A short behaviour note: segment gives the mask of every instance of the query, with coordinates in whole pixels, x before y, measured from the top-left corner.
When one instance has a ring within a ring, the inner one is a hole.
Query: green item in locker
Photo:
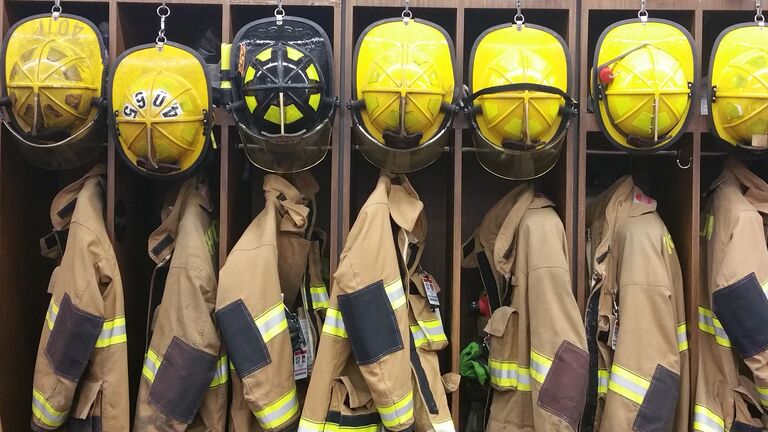
[[[483,350],[479,343],[475,342],[471,342],[463,349],[460,355],[460,373],[462,377],[466,377],[476,379],[480,385],[484,385],[488,380],[489,373],[487,364],[482,362]]]

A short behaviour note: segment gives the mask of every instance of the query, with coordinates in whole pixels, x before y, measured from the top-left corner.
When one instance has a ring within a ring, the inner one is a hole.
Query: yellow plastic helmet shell
[[[83,18],[69,15],[62,15],[55,21],[49,13],[29,18],[15,25],[9,32],[3,47],[4,69],[2,76],[4,96],[8,96],[10,116],[8,126],[23,145],[24,152],[38,165],[48,168],[69,168],[88,161],[100,153],[99,148],[104,142],[78,142],[92,129],[100,112],[99,101],[102,97],[105,66],[104,46],[100,34],[93,24]]]
[[[361,109],[354,111],[357,135],[365,142],[360,143],[361,152],[372,162],[383,169],[401,173],[416,170],[434,161],[440,155],[432,144],[438,139],[443,146],[447,138],[446,129],[454,111],[445,108],[455,103],[455,64],[452,41],[445,31],[435,24],[422,20],[412,19],[406,24],[400,18],[376,22],[366,29],[358,41],[354,56],[353,93]],[[430,147],[429,151],[421,148],[426,146]]]
[[[598,106],[598,119],[602,129],[613,144],[623,149],[633,151],[657,151],[674,143],[683,133],[692,113],[691,102],[694,98],[697,73],[691,36],[685,29],[670,21],[650,19],[646,22],[631,20],[619,22],[605,30],[601,36],[596,49],[591,81],[593,96]]]
[[[135,48],[119,58],[110,82],[110,103],[120,153],[130,165],[142,174],[155,178],[168,178],[189,172],[201,162],[209,148],[210,126],[210,85],[202,61],[193,51],[181,45],[166,43],[161,51],[153,44]]]
[[[750,153],[765,152],[765,145],[753,146],[753,140],[759,139],[764,140],[768,130],[768,53],[765,48],[768,44],[768,31],[754,23],[734,25],[722,32],[714,46],[709,73],[711,84],[709,101],[711,114],[710,125],[713,133],[731,146]]]

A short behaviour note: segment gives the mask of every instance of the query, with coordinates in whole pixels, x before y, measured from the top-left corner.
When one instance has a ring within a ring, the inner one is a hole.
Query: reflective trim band
[[[598,385],[597,390],[598,394],[603,395],[607,394],[608,388],[609,378],[609,374],[608,370],[604,369],[598,369]]]
[[[113,345],[127,342],[126,325],[125,317],[121,316],[104,322],[101,333],[95,345],[96,348],[104,348]]]
[[[550,368],[553,360],[531,349],[530,354],[531,358],[530,367],[530,374],[532,378],[541,384],[545,380]]]
[[[418,348],[430,342],[429,341],[426,335],[422,329],[419,325],[410,325],[410,329],[414,339],[414,345]]]
[[[436,320],[422,321],[416,321],[419,325],[429,342],[433,343],[440,342],[447,342],[447,336],[445,335],[441,319],[434,319]]]
[[[319,285],[315,286],[310,286],[310,293],[313,305],[313,309],[327,309],[330,303],[328,294],[327,289],[325,285]]]
[[[300,420],[297,432],[324,432],[325,428],[325,422],[315,422],[306,418],[302,417]]]
[[[706,407],[697,404],[695,405],[693,426],[694,431],[707,432],[725,432],[725,424],[723,419]]]
[[[455,427],[452,421],[452,419],[450,419],[440,422],[432,422],[432,427],[433,425],[434,432],[455,432]]]
[[[489,359],[489,367],[491,378],[491,383],[499,388],[506,390],[516,389],[522,391],[531,391],[530,380],[530,369],[524,366],[522,367],[514,362],[505,362],[493,359]]]
[[[54,301],[52,297],[46,315],[46,322],[49,330],[52,330],[59,310],[59,307]]]
[[[617,393],[641,405],[647,391],[650,386],[650,382],[642,377],[614,363],[611,369],[610,380],[609,379],[608,389]]]
[[[705,218],[704,226],[700,234],[701,236],[706,238],[707,240],[711,240],[714,224],[714,216],[710,214],[711,215],[706,215],[706,220]]]
[[[338,337],[347,339],[348,337],[343,320],[342,315],[340,310],[328,307],[322,331],[322,332],[328,334]]]
[[[377,410],[385,427],[391,429],[405,423],[409,422],[413,417],[413,393],[411,390],[404,398],[392,405],[381,407],[377,406]]]
[[[713,315],[712,311],[700,306],[698,307],[699,321],[699,329],[711,335],[715,336],[716,342],[720,345],[727,348],[731,348],[730,340],[719,320]]]
[[[67,421],[69,411],[58,411],[53,408],[50,403],[40,391],[33,387],[33,392],[32,409],[34,417],[43,424],[50,427],[57,428],[63,425]]]
[[[288,328],[288,324],[285,315],[284,304],[280,302],[268,310],[257,317],[254,320],[265,343],[266,343],[280,333]]]
[[[254,414],[263,428],[270,429],[275,429],[287,422],[298,412],[299,404],[297,398],[296,388],[294,384],[290,391],[271,404],[258,411],[255,411]]]
[[[229,372],[228,365],[229,363],[227,355],[222,355],[218,359],[214,376],[208,388],[214,388],[223,385],[227,383],[229,379]]]
[[[385,290],[392,306],[393,310],[395,310],[405,305],[406,303],[406,298],[404,292],[402,281],[399,278],[395,280],[386,284],[385,285]]]
[[[761,405],[764,407],[768,408],[768,388],[760,387],[755,386],[758,393],[760,400]]]
[[[142,375],[148,379],[151,384],[154,380],[156,374],[161,362],[161,360],[153,350],[149,349],[146,354],[142,371]]]
[[[678,349],[680,353],[688,349],[687,329],[687,325],[684,323],[677,325],[677,339]]]

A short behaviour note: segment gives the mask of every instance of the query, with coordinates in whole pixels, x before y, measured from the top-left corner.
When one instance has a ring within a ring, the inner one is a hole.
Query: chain
[[[765,18],[763,15],[762,11],[761,0],[756,0],[756,14],[754,19],[757,24],[762,28],[765,24]]]
[[[165,34],[165,23],[166,19],[170,14],[171,12],[167,5],[165,1],[163,1],[162,5],[157,8],[157,14],[160,18],[160,27],[156,41],[156,45],[158,50],[162,50],[163,46],[167,41]]]
[[[285,12],[282,6],[282,0],[278,0],[277,4],[277,8],[275,9],[274,14],[275,18],[278,25],[282,25],[283,21],[283,17],[285,16]]]
[[[521,0],[517,0],[516,3],[516,14],[514,17],[514,21],[517,26],[517,30],[521,30],[523,25],[525,21],[524,17],[521,11]]]
[[[643,23],[647,22],[648,18],[648,12],[646,9],[646,0],[641,0],[641,7],[639,12],[638,13],[638,17]]]
[[[62,6],[61,8],[60,0],[54,0],[54,5],[51,10],[52,14],[52,18],[54,21],[58,19],[62,11]]]
[[[403,23],[407,25],[412,18],[413,16],[412,12],[410,10],[410,0],[404,0],[404,10],[401,15],[403,20]]]

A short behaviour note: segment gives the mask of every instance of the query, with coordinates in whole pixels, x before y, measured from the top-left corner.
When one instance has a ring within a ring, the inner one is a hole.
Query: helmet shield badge
[[[654,152],[670,146],[682,136],[692,116],[692,102],[695,98],[698,71],[694,56],[692,37],[683,27],[670,21],[658,19],[621,21],[607,28],[601,35],[595,52],[590,85],[600,127],[611,143],[621,149],[636,152]]]
[[[301,171],[316,165],[325,157],[329,148],[337,100],[331,96],[332,78],[332,50],[326,32],[313,22],[296,17],[282,16],[280,25],[272,18],[254,21],[239,31],[234,40],[230,68],[232,75],[232,109],[247,156],[254,165],[271,172],[284,173]]]
[[[435,24],[423,20],[394,18],[377,22],[368,27],[358,40],[354,57],[352,91],[354,100],[349,104],[353,116],[354,136],[361,152],[372,164],[394,173],[406,173],[418,170],[434,162],[442,152],[450,136],[448,132],[453,118],[456,99],[455,62],[453,43],[445,31]]]
[[[469,116],[476,153],[481,165],[500,177],[519,180],[535,178],[549,171],[557,161],[572,117],[576,115],[577,104],[568,93],[572,80],[570,58],[564,41],[554,32],[543,27],[521,23],[497,26],[486,31],[475,42],[470,62],[470,94],[465,100],[465,110]]]
[[[166,41],[160,50],[156,44],[148,44],[131,49],[119,57],[110,77],[109,104],[111,115],[111,129],[115,136],[118,151],[127,163],[139,173],[154,179],[172,178],[187,175],[205,159],[210,147],[211,122],[210,84],[201,57],[188,47]]]
[[[2,94],[6,113],[3,121],[19,143],[21,151],[33,164],[50,169],[68,169],[86,163],[100,154],[105,145],[102,128],[98,127],[102,109],[106,53],[100,32],[91,22],[81,17],[63,14],[54,19],[50,13],[27,18],[13,26],[6,36],[3,48]]]

